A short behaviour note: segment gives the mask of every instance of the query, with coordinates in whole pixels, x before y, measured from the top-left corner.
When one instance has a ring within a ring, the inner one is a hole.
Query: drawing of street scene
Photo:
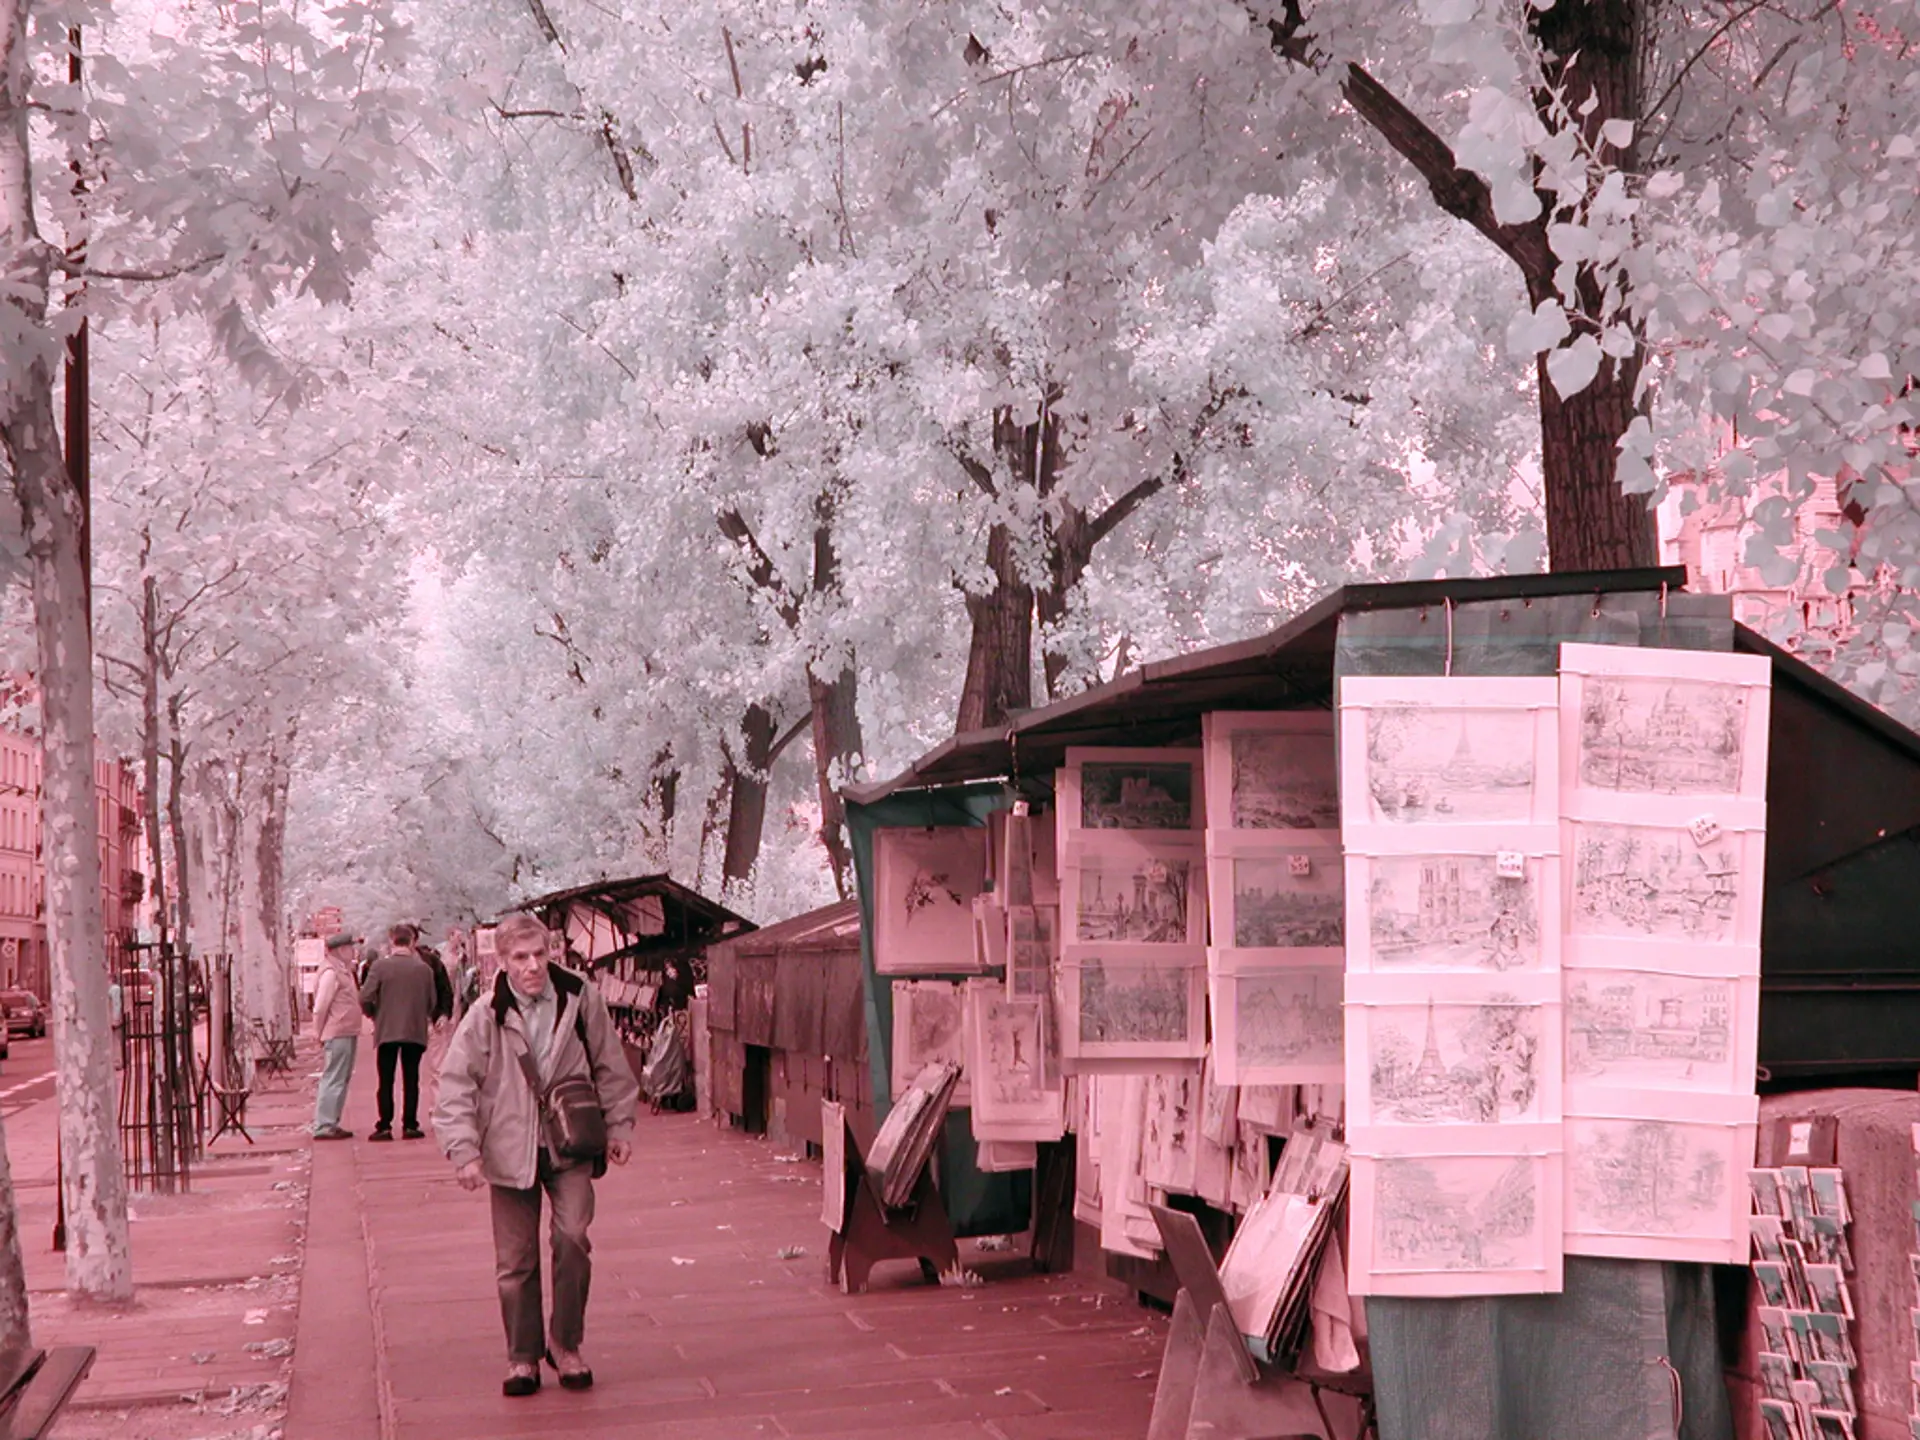
[[[1235,1007],[1234,1030],[1236,1061],[1241,1066],[1339,1064],[1343,1053],[1344,1037],[1343,999],[1344,977],[1339,969],[1322,967],[1287,970],[1241,972],[1231,977]]]
[[[1426,1271],[1531,1269],[1542,1267],[1545,1257],[1539,1229],[1539,1204],[1536,1163],[1531,1157],[1386,1158],[1378,1160],[1374,1224],[1376,1267]]]
[[[1631,935],[1712,942],[1731,940],[1743,878],[1737,845],[1725,839],[1700,847],[1683,831],[1630,826],[1576,825],[1573,928],[1589,933]]]
[[[1533,1121],[1543,1119],[1540,1083],[1541,1007],[1511,1003],[1510,997],[1493,996],[1487,1004],[1372,1007],[1367,1012],[1370,1049],[1368,1067],[1373,1123],[1435,1124]]]
[[[1583,968],[1566,972],[1565,1026],[1567,1074],[1587,1080],[1613,1079],[1620,1084],[1698,1080],[1715,1086],[1729,1082],[1726,1070],[1731,1061],[1736,983],[1731,979]]]
[[[1332,735],[1243,731],[1230,734],[1232,829],[1337,829],[1340,821]]]
[[[1096,959],[1083,961],[1079,967],[1077,1034],[1082,1043],[1107,1044],[1184,1042],[1190,1038],[1191,973],[1187,967],[1104,962]]]
[[[1270,948],[1341,947],[1344,943],[1344,879],[1342,866],[1326,855],[1316,855],[1307,874],[1294,874],[1289,856],[1243,857],[1233,859],[1233,945],[1242,948]]]
[[[1086,829],[1183,830],[1193,828],[1193,766],[1189,763],[1119,762],[1085,762],[1080,766],[1081,826]]]
[[[1589,1233],[1719,1236],[1729,1228],[1727,1135],[1716,1128],[1649,1120],[1569,1119],[1568,1158],[1573,1205],[1572,1229]]]
[[[1747,701],[1745,686],[1654,678],[1586,678],[1581,702],[1579,783],[1596,788],[1666,794],[1735,793],[1740,789]]]
[[[1526,821],[1532,817],[1535,776],[1535,720],[1530,710],[1438,708],[1390,704],[1368,712],[1367,771],[1371,818],[1377,823],[1409,824]]]
[[[1094,853],[1086,855],[1079,863],[1077,937],[1083,941],[1122,941],[1138,943],[1189,943],[1189,898],[1195,861],[1187,855],[1160,855],[1130,856]]]
[[[1541,861],[1527,856],[1521,878],[1500,877],[1493,855],[1380,856],[1373,863],[1369,891],[1369,933],[1376,965],[1445,969],[1511,970],[1536,967],[1541,961]]]

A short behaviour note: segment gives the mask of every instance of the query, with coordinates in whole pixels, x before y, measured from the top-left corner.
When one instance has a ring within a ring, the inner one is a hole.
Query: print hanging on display
[[[1059,1139],[1064,1130],[1063,1079],[1048,1058],[1049,1017],[1043,999],[1009,997],[1001,985],[988,979],[966,982],[966,1036],[973,1132],[978,1140],[1035,1141]]]
[[[1270,832],[1305,830],[1336,831],[1340,822],[1331,712],[1212,712],[1203,719],[1208,813],[1216,830],[1250,832],[1271,838]]]
[[[1564,972],[1564,1014],[1567,1075],[1570,1085],[1692,1090],[1735,1095],[1751,1089],[1756,1061],[1759,997],[1759,977],[1579,966]]]
[[[1226,1086],[1340,1084],[1344,1077],[1343,1040],[1344,971],[1337,964],[1270,968],[1257,962],[1229,961],[1217,952],[1211,957],[1209,981],[1214,1032],[1212,1055],[1220,1083]]]
[[[1061,1036],[1063,1056],[1071,1059],[1106,1060],[1201,1059],[1206,1051],[1206,973],[1203,953],[1153,945],[1069,946],[1060,971]]]
[[[1206,933],[1204,875],[1199,844],[1100,836],[1084,838],[1063,882],[1063,907],[1074,917],[1070,939],[1077,943],[1106,942],[1195,946],[1204,944]]]
[[[1458,850],[1372,855],[1350,851],[1347,862],[1347,909],[1365,921],[1349,938],[1348,963],[1355,971],[1449,970],[1495,974],[1556,969],[1560,954],[1559,862],[1557,856],[1489,847],[1476,853]]]
[[[902,1096],[928,1065],[937,1062],[951,1063],[962,1068],[962,1077],[949,1104],[956,1108],[968,1105],[969,1075],[966,1069],[965,1015],[962,985],[956,981],[893,981],[892,986],[892,1016],[891,1078],[893,1096]]]
[[[1342,791],[1346,831],[1365,826],[1399,827],[1554,824],[1558,814],[1558,771],[1553,759],[1556,746],[1557,690],[1552,680],[1491,678],[1347,677],[1341,681]]]
[[[1201,751],[1190,749],[1130,749],[1068,748],[1058,783],[1059,862],[1072,864],[1072,842],[1080,832],[1118,831],[1177,833],[1199,831],[1204,825],[1204,803],[1198,780]]]
[[[1212,927],[1216,948],[1248,952],[1273,952],[1268,959],[1283,960],[1285,952],[1319,951],[1324,961],[1339,957],[1346,939],[1346,897],[1339,843],[1316,834],[1296,840],[1277,851],[1239,836],[1227,837],[1210,834],[1210,892],[1221,906]],[[1297,963],[1311,957],[1296,953]]]
[[[1758,1102],[1754,1096],[1716,1096],[1660,1091],[1611,1091],[1611,1114],[1569,1113],[1567,1118],[1566,1249],[1569,1254],[1746,1265],[1751,1245],[1747,1172],[1755,1152]]]
[[[959,826],[935,828],[882,828],[875,831],[874,966],[879,974],[962,974],[978,972],[980,961],[975,935],[974,900],[986,890],[986,829]]]

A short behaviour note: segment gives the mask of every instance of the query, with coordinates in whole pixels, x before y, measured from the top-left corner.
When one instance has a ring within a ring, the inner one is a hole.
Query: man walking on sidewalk
[[[430,1023],[437,1006],[437,985],[432,967],[413,950],[418,933],[412,925],[401,923],[389,928],[390,953],[374,960],[358,993],[362,1009],[375,1020],[378,1074],[378,1124],[368,1137],[371,1142],[391,1141],[394,1114],[393,1091],[396,1066],[403,1077],[403,1138],[425,1139],[418,1117],[420,1060],[426,1049]]]
[[[593,1374],[579,1353],[590,1280],[588,1227],[593,1217],[595,1162],[561,1158],[544,1102],[561,1082],[588,1080],[605,1122],[607,1160],[624,1165],[628,1158],[639,1089],[598,989],[548,960],[546,928],[530,915],[512,915],[501,923],[495,941],[503,966],[489,999],[470,1008],[456,1030],[442,1066],[434,1122],[438,1138],[468,1191],[490,1184],[496,1270],[510,1362],[502,1393],[515,1397],[538,1391],[542,1358],[554,1367],[564,1389],[591,1387]],[[550,1207],[552,1326],[543,1332],[538,1228],[543,1191]]]
[[[351,1132],[340,1127],[344,1103],[357,1052],[357,1041],[363,1027],[353,963],[354,939],[341,932],[326,939],[324,965],[316,985],[312,1020],[314,1036],[323,1045],[325,1060],[316,1096],[315,1116],[311,1132],[317,1140],[341,1140],[351,1138]]]

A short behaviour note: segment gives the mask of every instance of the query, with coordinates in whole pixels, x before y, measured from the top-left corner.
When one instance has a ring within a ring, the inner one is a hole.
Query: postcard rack
[[[1365,1378],[1321,1376],[1302,1370],[1290,1373],[1261,1363],[1252,1356],[1231,1315],[1221,1275],[1194,1216],[1152,1205],[1168,1258],[1180,1283],[1151,1412],[1148,1440],[1366,1440],[1378,1435]]]
[[[936,1284],[940,1273],[958,1265],[958,1250],[943,1199],[924,1161],[905,1205],[886,1208],[869,1180],[866,1162],[850,1129],[845,1131],[843,1203],[839,1226],[831,1233],[828,1248],[828,1281],[840,1284],[846,1294],[864,1293],[874,1264],[887,1259],[918,1259],[923,1277]]]

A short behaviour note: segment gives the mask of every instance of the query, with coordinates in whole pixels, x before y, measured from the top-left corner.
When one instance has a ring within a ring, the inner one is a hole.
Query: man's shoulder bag
[[[556,1160],[593,1163],[595,1179],[605,1174],[607,1166],[608,1132],[597,1090],[590,1076],[565,1076],[543,1088],[531,1055],[523,1044],[518,1051],[518,1060],[532,1090],[541,1119],[545,1146]],[[576,1031],[591,1063],[583,1013],[576,1012]]]

